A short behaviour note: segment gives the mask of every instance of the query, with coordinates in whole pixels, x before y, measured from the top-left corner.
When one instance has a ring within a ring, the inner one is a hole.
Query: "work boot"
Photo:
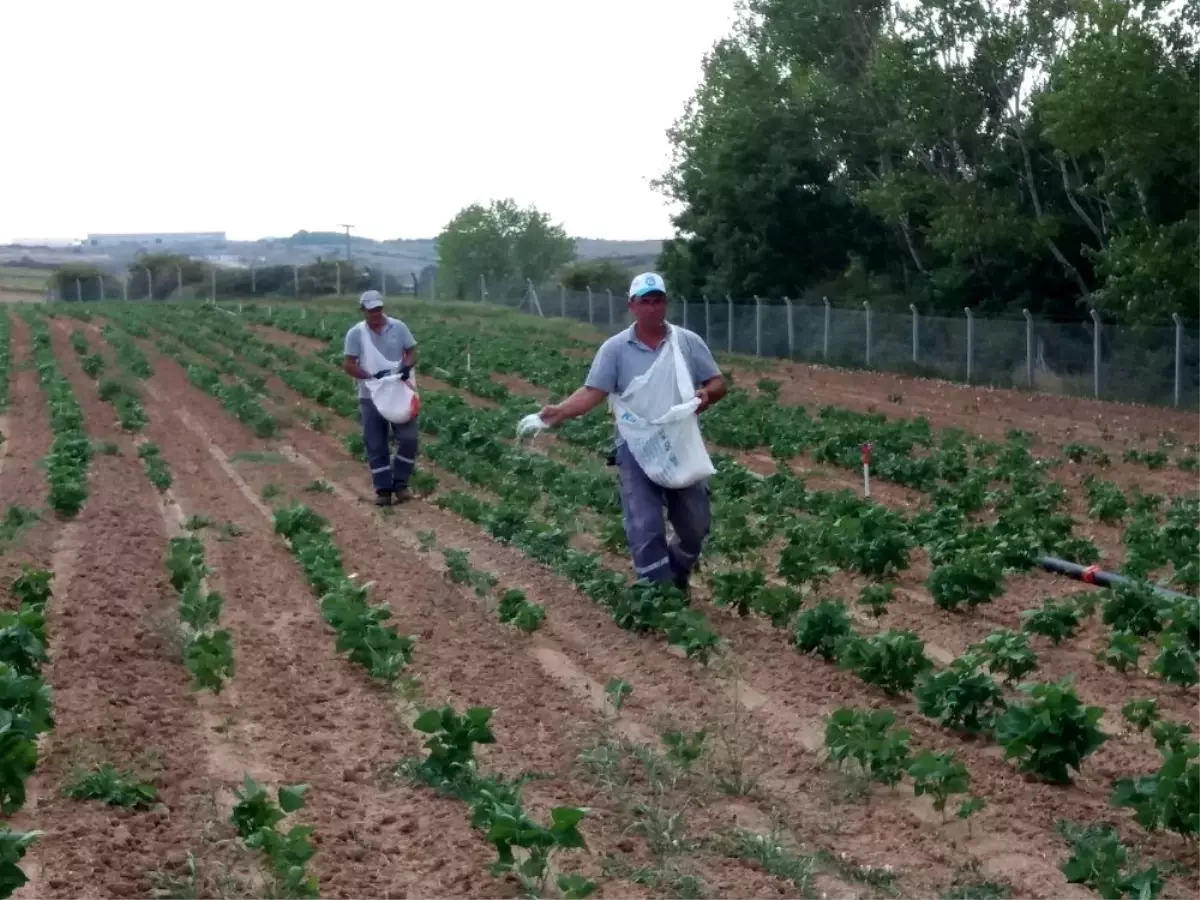
[[[673,584],[683,595],[685,602],[690,604],[690,577],[687,572],[682,574],[676,574],[673,579]]]
[[[405,487],[396,489],[395,494],[395,503],[403,503],[409,501],[412,497],[411,493],[407,487]]]
[[[388,507],[392,506],[393,500],[391,491],[377,491],[376,494],[375,505],[381,507]]]

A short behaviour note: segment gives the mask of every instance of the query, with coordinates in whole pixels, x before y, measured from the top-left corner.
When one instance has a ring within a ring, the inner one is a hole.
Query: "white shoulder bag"
[[[618,430],[633,456],[651,481],[669,490],[688,487],[714,475],[715,470],[703,441],[696,412],[701,402],[695,395],[694,383],[679,343],[678,336],[672,326],[667,337],[669,346],[661,353],[645,374],[633,380],[621,395],[609,398]]]

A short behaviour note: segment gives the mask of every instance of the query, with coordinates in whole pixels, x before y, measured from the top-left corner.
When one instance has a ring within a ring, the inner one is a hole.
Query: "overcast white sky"
[[[431,237],[464,204],[509,196],[547,212],[574,236],[637,240],[670,236],[668,208],[648,183],[666,168],[666,134],[698,82],[703,54],[732,24],[735,0],[341,0],[337,3],[205,0],[8,1],[3,4],[3,50],[0,54],[4,130],[0,148],[0,243],[23,237],[82,237],[87,233],[222,230],[238,239],[355,225],[354,232],[373,237]]]

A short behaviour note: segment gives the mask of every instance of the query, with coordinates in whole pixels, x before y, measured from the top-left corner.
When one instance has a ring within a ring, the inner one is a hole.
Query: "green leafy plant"
[[[915,695],[920,712],[943,726],[970,734],[986,734],[991,732],[997,719],[1007,709],[1001,687],[987,674],[978,670],[979,660],[971,655],[955,659],[949,667],[943,670],[926,674],[917,685]]]
[[[613,678],[606,683],[604,690],[609,703],[613,706],[614,711],[619,711],[624,702],[632,692],[632,688],[629,683],[621,679]]]
[[[936,567],[927,580],[927,586],[936,605],[943,609],[952,610],[964,603],[971,607],[990,601],[1002,593],[1002,569],[994,557],[981,550],[970,550],[958,556],[955,560]]]
[[[428,753],[427,757],[413,769],[413,773],[432,786],[448,790],[460,789],[474,782],[476,767],[474,748],[476,744],[494,744],[495,738],[489,724],[494,711],[487,707],[472,707],[460,716],[450,705],[423,710],[412,725],[416,730],[430,736],[425,743]]]
[[[1083,760],[1103,744],[1107,738],[1096,726],[1104,712],[1100,706],[1083,706],[1074,690],[1070,676],[1057,682],[1023,685],[1022,690],[1031,698],[1025,703],[1012,704],[996,724],[996,739],[1004,747],[1005,758],[1018,760],[1018,771],[1031,773],[1050,783],[1065,784],[1071,782],[1070,769],[1079,770]]]
[[[1031,634],[1036,634],[1049,638],[1054,645],[1060,644],[1064,639],[1074,636],[1079,626],[1081,615],[1075,604],[1069,601],[1059,602],[1047,598],[1040,609],[1023,611],[1021,615],[1024,631]]]
[[[1118,485],[1087,475],[1083,480],[1088,502],[1088,515],[1100,521],[1112,524],[1120,521],[1128,509],[1128,503]]]
[[[539,628],[545,616],[545,610],[540,606],[528,602],[523,592],[516,589],[509,589],[502,597],[499,603],[498,610],[499,617],[502,622],[513,625],[523,632],[530,633]]]
[[[860,591],[858,603],[868,609],[870,615],[875,618],[881,618],[886,612],[889,604],[894,598],[894,584],[871,584],[863,587]]]
[[[289,815],[303,808],[308,785],[296,785],[278,788],[277,804],[251,776],[246,775],[241,790],[234,790],[236,802],[230,819],[247,848],[262,850],[272,863],[278,887],[283,896],[294,898],[317,898],[319,894],[316,877],[308,873],[305,868],[315,851],[310,839],[313,830],[311,826],[294,826],[282,834],[276,826]]]
[[[150,806],[156,801],[156,791],[152,783],[140,782],[127,770],[119,772],[108,762],[90,771],[77,771],[64,787],[64,794],[72,799],[87,800],[99,800],[106,804],[125,807]]]
[[[1163,887],[1163,880],[1155,865],[1139,870],[1131,870],[1128,849],[1121,842],[1114,828],[1107,824],[1093,824],[1081,826],[1068,822],[1060,822],[1056,828],[1071,845],[1071,854],[1060,867],[1068,882],[1083,884],[1093,889],[1103,898],[1121,898],[1125,897],[1152,900],[1158,897]]]
[[[933,802],[934,809],[942,813],[944,822],[946,804],[951,796],[969,791],[970,777],[965,767],[952,752],[936,753],[927,749],[922,751],[908,763],[907,772],[913,781],[915,795],[919,796],[928,794]]]
[[[839,707],[826,720],[825,741],[827,757],[841,767],[848,759],[856,762],[872,779],[888,785],[896,785],[902,777],[909,759],[909,745],[910,733],[906,730],[892,728],[896,716],[888,710],[861,710]]]
[[[44,833],[40,831],[14,831],[6,824],[0,824],[0,898],[10,897],[15,891],[27,883],[28,879],[19,866],[28,849]]]
[[[878,686],[890,694],[899,694],[911,691],[919,676],[931,668],[932,664],[924,652],[924,643],[914,632],[889,630],[864,638],[855,635],[845,638],[838,646],[838,661],[840,666],[853,671],[867,683]]]
[[[849,614],[844,603],[835,599],[825,599],[812,608],[801,612],[797,617],[794,630],[794,644],[800,652],[817,654],[828,660],[836,659],[841,641],[853,633]]]
[[[1139,731],[1143,731],[1150,727],[1159,720],[1159,713],[1157,707],[1157,700],[1153,698],[1139,698],[1127,702],[1122,708],[1122,714],[1129,724]]]
[[[1115,630],[1109,633],[1108,645],[1097,654],[1097,658],[1102,662],[1111,666],[1121,673],[1131,669],[1136,669],[1140,653],[1140,642],[1137,634],[1130,631],[1120,630]]]
[[[147,442],[138,447],[138,455],[142,462],[144,471],[147,477],[158,490],[164,491],[172,486],[172,477],[165,461],[162,457],[158,446],[152,442]]]
[[[1151,663],[1151,671],[1168,683],[1187,688],[1200,682],[1197,654],[1186,635],[1176,631],[1164,631],[1161,637],[1159,652]]]
[[[970,645],[968,654],[986,666],[990,672],[1004,675],[1007,683],[1014,683],[1037,668],[1037,656],[1029,646],[1027,637],[1023,634],[1002,629],[988,634],[983,641]]]

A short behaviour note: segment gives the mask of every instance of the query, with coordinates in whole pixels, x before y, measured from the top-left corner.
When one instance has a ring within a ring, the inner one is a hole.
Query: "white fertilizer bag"
[[[419,410],[419,397],[415,389],[414,375],[410,372],[408,380],[402,380],[399,374],[391,374],[378,379],[368,378],[365,383],[373,403],[380,414],[391,423],[406,424],[416,416]],[[395,370],[399,368],[400,362],[387,360],[375,347],[368,335],[363,334],[364,351],[359,363],[361,368],[372,374],[384,369]]]
[[[523,438],[528,435],[534,434],[548,427],[546,423],[542,420],[539,414],[535,413],[526,416],[521,419],[517,426],[517,435],[518,439]]]
[[[704,445],[696,412],[700,403],[675,330],[671,328],[668,337],[668,345],[645,374],[633,380],[621,396],[609,398],[618,430],[633,456],[651,481],[667,489],[679,489],[691,486],[715,474],[715,469]]]

